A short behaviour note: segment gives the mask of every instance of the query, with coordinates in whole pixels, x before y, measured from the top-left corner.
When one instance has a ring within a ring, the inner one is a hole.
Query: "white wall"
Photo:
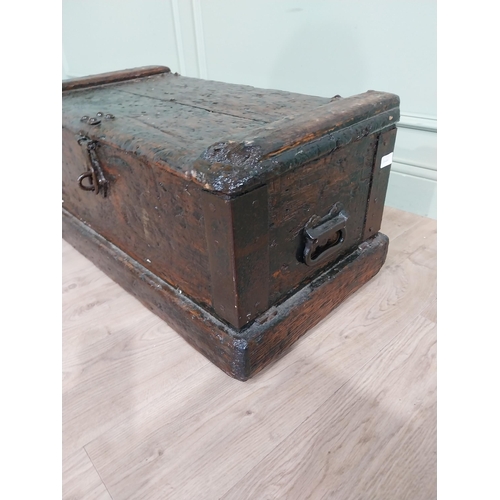
[[[184,75],[329,97],[337,94],[348,96],[371,89],[393,92],[401,97],[401,119],[387,198],[388,205],[436,218],[436,184],[437,174],[436,153],[437,131],[436,88],[436,0],[426,0],[211,0],[63,0],[63,78],[78,76],[150,64],[163,64]]]

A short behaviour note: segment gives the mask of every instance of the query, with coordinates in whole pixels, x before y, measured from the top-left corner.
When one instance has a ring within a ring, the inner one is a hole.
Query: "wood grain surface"
[[[387,260],[379,274],[297,342],[286,356],[245,383],[227,377],[165,324],[63,241],[63,498],[142,499],[388,499],[431,499],[436,497],[436,382],[435,378],[436,264],[436,221],[386,207],[382,230],[391,240]]]

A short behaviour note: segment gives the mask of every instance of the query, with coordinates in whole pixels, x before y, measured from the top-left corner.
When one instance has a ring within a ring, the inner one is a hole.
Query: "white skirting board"
[[[420,215],[436,219],[437,215],[436,203],[437,197],[437,118],[420,115],[411,115],[402,113],[401,120],[398,124],[398,130],[386,201],[386,205]]]
[[[435,219],[437,219],[437,210],[436,206],[437,196],[437,184],[436,180],[415,176],[397,171],[398,167],[397,163],[392,164],[389,182],[385,205]]]

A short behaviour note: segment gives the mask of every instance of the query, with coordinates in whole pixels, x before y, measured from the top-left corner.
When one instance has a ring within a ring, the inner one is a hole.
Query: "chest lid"
[[[183,77],[162,66],[152,66],[75,79],[63,82],[63,128],[99,142],[139,156],[156,165],[201,185],[205,190],[237,196],[296,166],[393,124],[399,120],[399,97],[390,93],[372,91],[346,98],[326,98]]]

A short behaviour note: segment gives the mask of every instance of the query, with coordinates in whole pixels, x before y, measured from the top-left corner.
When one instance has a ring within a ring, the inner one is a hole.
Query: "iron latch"
[[[81,189],[85,191],[92,191],[96,194],[101,193],[105,198],[107,195],[109,184],[108,180],[105,177],[104,172],[97,156],[96,150],[98,145],[97,142],[85,136],[80,135],[77,142],[85,149],[89,157],[88,170],[80,175],[78,178],[78,184]]]

